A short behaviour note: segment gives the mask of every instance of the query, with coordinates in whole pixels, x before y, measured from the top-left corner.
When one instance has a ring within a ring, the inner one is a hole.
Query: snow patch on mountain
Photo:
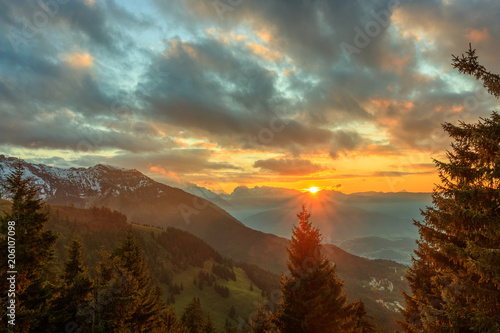
[[[31,178],[36,187],[38,188],[39,198],[47,202],[51,201],[64,202],[65,197],[68,203],[73,198],[81,199],[90,202],[95,197],[110,195],[117,196],[124,191],[135,191],[141,188],[150,187],[156,182],[134,169],[127,169],[106,165],[99,164],[95,166],[86,168],[70,168],[66,169],[39,164],[32,164],[17,158],[0,155],[0,186],[1,188],[7,178],[17,165],[21,165],[23,172],[23,178]],[[2,187],[2,197],[9,198],[8,194]]]

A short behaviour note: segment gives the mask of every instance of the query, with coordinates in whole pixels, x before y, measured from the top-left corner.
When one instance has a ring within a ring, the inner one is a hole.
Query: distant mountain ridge
[[[231,194],[215,193],[205,188],[197,186],[192,186],[185,189],[190,193],[197,195],[214,203],[228,212],[250,228],[288,238],[291,236],[296,207],[305,204],[311,211],[315,223],[320,229],[326,240],[337,245],[349,240],[364,237],[375,237],[392,238],[407,237],[416,239],[418,235],[412,220],[421,218],[420,210],[432,204],[431,193],[393,192],[362,192],[347,194],[334,190],[324,189],[314,194],[291,189],[265,186],[256,186],[252,188],[245,186],[237,186]]]
[[[0,182],[3,182],[8,174],[17,164],[21,164],[27,176],[32,176],[40,190],[42,198],[50,204],[74,205],[81,208],[96,206],[102,206],[119,211],[131,222],[165,228],[171,226],[188,231],[203,240],[224,256],[239,261],[257,265],[274,273],[286,272],[286,254],[287,239],[248,228],[224,210],[210,202],[181,190],[157,182],[135,170],[128,170],[102,165],[86,168],[77,168],[65,169],[33,164],[14,158],[7,158],[1,154],[0,159]],[[326,244],[325,253],[331,261],[337,265],[339,274],[346,281],[346,288],[354,298],[363,298],[370,312],[390,321],[395,314],[394,304],[402,301],[399,289],[406,286],[403,276],[406,267],[395,262],[379,260],[370,260],[350,254],[334,245]],[[375,289],[374,285],[370,281],[388,281],[395,289]],[[367,300],[364,289],[371,288],[372,296]],[[300,202],[296,207],[290,207],[294,212],[300,210]],[[374,300],[382,299],[387,302],[382,305]]]
[[[277,272],[285,269],[284,259],[286,255],[285,247],[287,243],[285,239],[248,228],[220,207],[206,200],[176,188],[155,181],[136,170],[128,170],[100,164],[89,168],[73,168],[65,169],[38,164],[29,163],[21,159],[0,155],[0,185],[8,175],[19,163],[27,177],[32,177],[36,185],[40,190],[40,197],[49,204],[73,205],[80,208],[88,208],[94,206],[104,206],[118,211],[126,215],[129,220],[140,224],[164,227],[173,226],[190,232],[204,240],[225,256],[250,263],[258,264],[264,268]],[[263,251],[273,252],[274,256],[266,256]]]

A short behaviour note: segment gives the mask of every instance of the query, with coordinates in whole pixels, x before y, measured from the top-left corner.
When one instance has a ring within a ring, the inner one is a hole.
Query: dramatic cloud
[[[325,168],[308,160],[298,159],[269,159],[265,160],[259,160],[254,163],[254,167],[273,172],[283,175],[307,175],[315,173],[324,170]]]
[[[141,169],[149,171],[161,173],[159,170],[164,170],[165,172],[186,173],[196,173],[209,170],[236,170],[239,168],[230,163],[213,161],[211,159],[214,155],[212,151],[203,149],[173,149],[160,153],[143,154],[140,156],[129,155],[127,154],[114,156],[109,159],[107,163],[126,165],[130,168]]]
[[[479,59],[490,71],[499,72],[500,5],[496,1],[440,0],[379,0],[375,1],[265,0],[224,2],[199,0],[148,0],[143,2],[104,0],[38,1],[6,1],[0,13],[0,142],[3,152],[60,165],[84,166],[101,162],[135,168],[174,183],[204,182],[219,177],[230,192],[239,182],[254,185],[275,181],[277,186],[303,188],[315,179],[327,188],[339,178],[383,178],[387,174],[410,180],[409,188],[431,190],[433,181],[425,168],[421,173],[398,170],[395,160],[419,160],[410,164],[425,165],[449,147],[449,138],[442,132],[442,122],[475,121],[495,109],[497,100],[484,93],[480,82],[456,72],[450,67],[451,55],[466,52],[469,43],[478,50]],[[386,183],[367,180],[365,186],[372,190],[383,189]],[[354,181],[342,183],[347,192],[359,187]],[[288,179],[301,178],[303,182],[288,184]],[[385,172],[377,173],[368,168],[373,165]]]
[[[350,151],[353,151],[361,145],[363,141],[363,139],[358,133],[353,131],[349,132],[343,131],[334,132],[333,141],[330,152],[330,156],[335,159],[339,157],[339,153],[343,153],[345,154]]]

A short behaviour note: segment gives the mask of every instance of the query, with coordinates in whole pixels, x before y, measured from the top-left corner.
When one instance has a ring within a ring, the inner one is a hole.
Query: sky
[[[0,154],[60,167],[87,167],[100,163],[138,170],[159,181],[181,188],[193,183],[218,192],[231,192],[237,186],[272,186],[303,190],[313,186],[348,193],[367,191],[399,192],[430,192],[439,181],[432,159],[444,160],[451,141],[441,128],[441,123],[475,122],[497,110],[497,100],[487,94],[481,83],[452,69],[452,55],[465,54],[471,42],[481,62],[488,70],[499,73],[500,2],[493,0],[354,1],[324,0],[152,0],[136,1],[93,0],[0,0]]]

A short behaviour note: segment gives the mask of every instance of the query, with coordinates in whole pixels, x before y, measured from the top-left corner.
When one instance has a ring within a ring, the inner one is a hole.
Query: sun
[[[314,194],[315,193],[316,193],[321,190],[319,187],[316,187],[314,186],[307,189],[308,192],[309,190],[309,192]]]

